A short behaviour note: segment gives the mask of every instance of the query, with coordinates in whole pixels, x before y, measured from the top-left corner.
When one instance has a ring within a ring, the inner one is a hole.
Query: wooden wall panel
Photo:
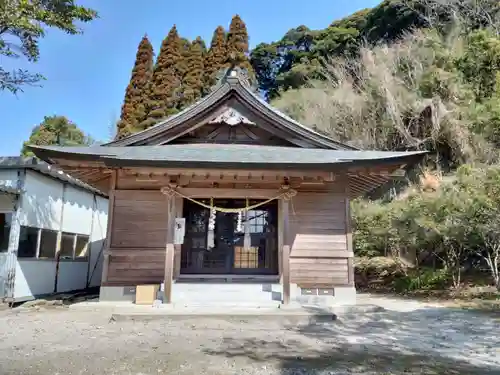
[[[336,194],[305,192],[299,192],[292,200],[290,219],[290,231],[293,239],[290,260],[291,281],[303,287],[327,287],[344,286],[348,284],[348,258],[353,256],[348,250],[348,245],[346,233],[346,202],[344,196]]]
[[[154,283],[162,283],[164,278],[165,246],[161,248],[114,248],[110,249],[110,260],[108,274],[108,285],[112,285],[133,286],[141,284]]]
[[[113,224],[111,230],[111,245],[107,285],[114,285],[132,286],[147,283],[159,283],[163,281],[164,277],[165,252],[167,228],[167,204],[166,197],[159,191],[131,191],[115,190],[115,203],[113,215]]]
[[[166,248],[167,222],[168,209],[166,197],[158,191],[131,191],[117,190],[115,196],[114,218],[111,239],[110,261],[108,275],[108,285],[116,285],[131,286],[148,283],[160,283],[164,281]],[[176,245],[175,262],[175,276],[180,272],[180,245]],[[182,198],[176,197],[177,216],[182,217]]]
[[[165,196],[159,191],[123,191],[117,190],[115,194],[115,204],[113,225],[111,237],[111,246],[115,248],[121,247],[128,248],[157,248],[164,247],[166,243],[167,223],[167,202]]]

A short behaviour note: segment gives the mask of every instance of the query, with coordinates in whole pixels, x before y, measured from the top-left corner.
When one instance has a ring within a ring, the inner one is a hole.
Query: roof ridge
[[[225,78],[216,89],[206,96],[197,101],[178,113],[159,122],[151,127],[128,136],[122,139],[111,141],[102,146],[131,146],[149,139],[153,139],[163,132],[171,130],[192,118],[194,116],[199,115],[208,109],[212,109],[219,101],[234,92],[240,97],[240,100],[246,101],[246,105],[253,107],[253,111],[260,112],[276,125],[285,128],[287,132],[291,132],[320,147],[331,149],[339,149],[356,150],[357,148],[336,140],[331,137],[321,133],[295,120],[268,103],[256,93],[255,93],[244,83],[236,70],[230,72],[226,72]],[[176,138],[175,134],[172,139]]]

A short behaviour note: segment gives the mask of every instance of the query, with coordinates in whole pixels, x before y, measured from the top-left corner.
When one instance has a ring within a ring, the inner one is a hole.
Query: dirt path
[[[476,316],[467,312],[433,308],[421,308],[416,310],[350,314],[339,320],[318,325],[286,326],[278,319],[236,319],[199,318],[138,322],[109,322],[109,315],[97,312],[84,312],[65,309],[17,312],[0,312],[0,374],[66,374],[131,374],[193,374],[256,374],[458,374],[477,375],[500,374],[500,322],[483,316]]]

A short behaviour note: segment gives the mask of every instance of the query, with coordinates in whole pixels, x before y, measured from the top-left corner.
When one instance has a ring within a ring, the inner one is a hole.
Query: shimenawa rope
[[[290,200],[297,194],[296,191],[288,187],[283,186],[280,190],[282,191],[274,197],[261,202],[257,203],[253,205],[249,205],[249,200],[247,197],[245,207],[239,208],[230,208],[218,207],[213,204],[213,198],[210,199],[210,204],[207,204],[198,200],[192,198],[183,194],[177,190],[169,186],[161,187],[161,192],[166,195],[172,196],[177,195],[188,200],[205,208],[210,210],[214,210],[219,212],[230,213],[239,213],[247,211],[253,210],[270,202],[276,199],[281,199]]]

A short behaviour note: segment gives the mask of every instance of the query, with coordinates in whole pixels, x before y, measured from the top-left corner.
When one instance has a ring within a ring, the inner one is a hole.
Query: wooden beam
[[[283,223],[283,238],[282,261],[282,271],[283,293],[283,304],[289,304],[290,300],[290,244],[291,238],[289,226],[289,200],[283,199],[281,207],[282,207]]]
[[[146,174],[141,173],[134,175],[127,175],[120,178],[119,183],[130,181],[141,182],[147,184],[168,184],[173,180],[177,181],[179,186],[185,186],[194,183],[225,183],[240,184],[244,183],[251,184],[271,184],[282,183],[284,179],[283,177],[273,176],[243,176],[222,174],[212,175],[208,174],[198,175],[168,175]],[[290,178],[294,180],[298,178]]]
[[[172,290],[174,271],[174,264],[175,250],[174,241],[175,219],[176,215],[175,202],[176,200],[174,195],[166,195],[167,199],[168,212],[167,223],[167,230],[166,249],[164,279],[164,302],[169,304],[172,303]]]
[[[217,176],[222,174],[226,176],[238,176],[250,178],[261,177],[272,177],[276,178],[285,177],[307,177],[322,178],[329,181],[335,178],[335,174],[331,172],[300,170],[295,170],[291,171],[287,170],[264,170],[254,169],[250,170],[244,169],[230,169],[178,168],[141,167],[123,167],[124,174],[145,174],[177,176],[185,175],[188,176]]]
[[[280,192],[276,189],[247,189],[203,188],[177,188],[177,191],[183,195],[192,198],[239,198],[262,199],[268,199],[276,197]]]
[[[108,275],[110,259],[110,252],[112,231],[114,215],[115,197],[116,186],[117,180],[117,170],[112,170],[111,174],[111,178],[110,187],[108,195],[108,214],[107,229],[105,243],[105,247],[103,265],[102,272],[101,283],[104,283],[108,281]]]

